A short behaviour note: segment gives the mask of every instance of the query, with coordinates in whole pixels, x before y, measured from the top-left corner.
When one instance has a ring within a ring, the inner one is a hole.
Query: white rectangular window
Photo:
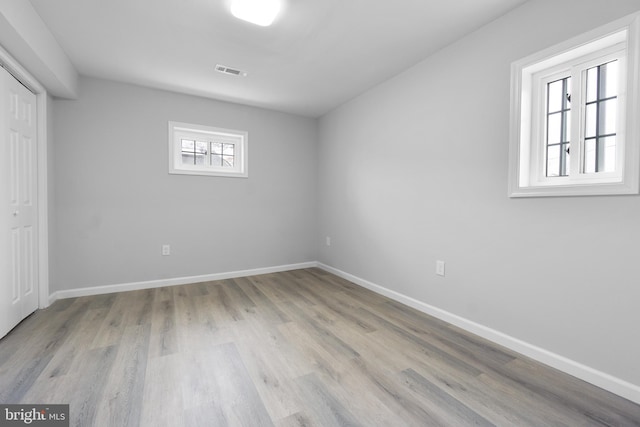
[[[236,177],[248,177],[247,164],[248,134],[246,132],[192,124],[173,122],[169,122],[169,172],[173,174],[185,174]]]
[[[513,197],[612,194],[638,194],[640,132],[635,118],[638,112],[638,83],[636,79],[640,49],[638,15],[633,15],[512,64],[512,94],[509,195]]]

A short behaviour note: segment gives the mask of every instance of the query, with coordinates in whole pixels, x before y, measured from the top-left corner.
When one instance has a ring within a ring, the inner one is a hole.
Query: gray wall
[[[83,77],[80,82],[79,99],[75,101],[56,100],[53,104],[52,172],[54,181],[52,211],[51,291],[226,272],[316,260],[316,150],[317,124],[315,120],[249,107]],[[168,175],[167,132],[168,121],[177,121],[249,131],[249,179]],[[162,243],[171,244],[172,256],[161,257]]]
[[[639,9],[640,1],[620,0],[533,0],[325,116],[319,121],[319,261],[341,270],[625,380],[640,386],[640,341],[638,337],[640,289],[640,196],[612,197],[509,199],[507,193],[510,68],[511,62]],[[447,261],[446,278],[434,275],[436,259]],[[324,246],[324,236],[332,237],[332,246]]]

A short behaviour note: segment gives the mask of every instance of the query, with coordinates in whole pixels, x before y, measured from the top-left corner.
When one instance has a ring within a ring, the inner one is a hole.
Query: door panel
[[[33,143],[31,137],[24,137],[22,143],[22,158],[21,160],[22,174],[19,178],[22,183],[22,204],[25,206],[32,206],[33,171],[33,162],[34,156]]]
[[[13,305],[17,305],[19,303],[21,294],[20,289],[20,258],[21,253],[20,248],[20,229],[16,228],[12,228],[10,233],[11,237],[11,250],[10,254],[11,264],[11,274],[10,278],[12,291],[11,295],[12,297],[11,301]]]
[[[35,114],[36,97],[7,72],[0,67],[0,95],[2,102],[0,108],[0,246],[0,313],[0,337],[2,337],[24,318],[37,309],[38,303],[37,249],[38,243],[36,194],[37,172],[37,139]]]
[[[18,206],[19,184],[18,169],[17,167],[19,163],[19,134],[17,131],[9,130],[10,134],[10,154],[9,158],[10,182],[10,189],[11,191],[10,206]]]
[[[34,243],[34,230],[33,226],[25,226],[22,231],[22,244],[23,242],[22,254],[23,258],[22,263],[24,267],[24,273],[22,279],[22,292],[25,297],[29,297],[34,291],[34,270],[35,266],[33,261],[35,248]],[[38,307],[36,306],[34,310]]]

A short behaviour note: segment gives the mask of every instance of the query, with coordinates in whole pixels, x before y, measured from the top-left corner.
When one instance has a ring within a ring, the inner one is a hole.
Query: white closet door
[[[37,243],[38,236],[37,223],[37,142],[36,119],[36,96],[20,83],[4,69],[0,68],[0,238],[0,337],[4,336],[16,325],[38,308]]]

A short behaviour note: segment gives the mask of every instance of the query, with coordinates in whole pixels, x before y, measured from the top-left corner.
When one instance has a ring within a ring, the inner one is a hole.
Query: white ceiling
[[[257,106],[314,117],[319,116],[424,59],[431,54],[521,4],[521,0],[287,0],[284,8],[272,27],[258,27],[230,16],[228,0],[30,0],[36,10],[58,41],[80,74]],[[213,71],[217,63],[247,71],[247,77],[228,76]]]

